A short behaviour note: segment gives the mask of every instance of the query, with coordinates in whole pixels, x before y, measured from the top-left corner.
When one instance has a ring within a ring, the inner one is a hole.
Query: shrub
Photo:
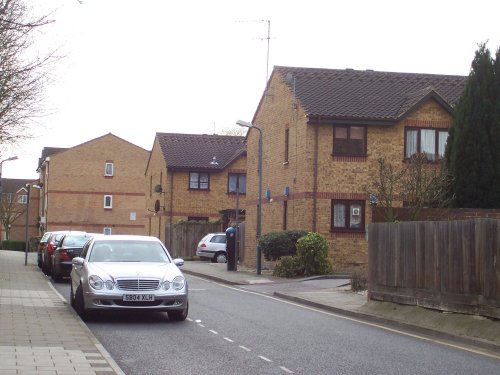
[[[6,250],[21,251],[25,251],[25,242],[23,241],[3,240],[2,243],[2,249]]]
[[[275,267],[273,271],[273,275],[279,277],[291,278],[303,275],[303,269],[299,261],[298,257],[294,256],[285,256],[281,258],[281,261]]]
[[[271,261],[279,260],[282,257],[291,256],[295,255],[297,251],[296,246],[297,240],[307,234],[307,231],[294,230],[292,231],[272,232],[264,235],[260,238],[259,243],[263,254],[266,260]]]
[[[306,235],[297,241],[297,261],[302,265],[305,276],[330,274],[332,271],[332,266],[328,254],[328,242],[323,236],[318,233],[313,233],[311,232]]]
[[[351,290],[355,292],[363,291],[367,289],[368,280],[367,277],[366,272],[361,270],[356,270],[351,273],[350,281],[351,283]]]

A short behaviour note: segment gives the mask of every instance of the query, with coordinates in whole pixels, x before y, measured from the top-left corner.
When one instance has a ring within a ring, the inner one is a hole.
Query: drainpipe
[[[317,202],[318,180],[318,158],[319,150],[318,152],[319,142],[319,126],[315,126],[314,143],[314,149],[313,172],[313,202],[312,229],[313,233],[317,231]]]
[[[173,216],[174,190],[174,185],[173,187],[174,179],[174,171],[171,170],[170,173],[170,199],[169,197],[170,203],[169,224],[169,236],[170,240],[169,247],[171,247],[173,232],[173,226],[172,228],[173,220]]]

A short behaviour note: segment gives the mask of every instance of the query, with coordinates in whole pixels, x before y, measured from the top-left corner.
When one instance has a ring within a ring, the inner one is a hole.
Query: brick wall
[[[273,202],[263,199],[262,212],[262,234],[283,229],[283,201],[287,200],[287,229],[316,230],[328,239],[330,246],[330,253],[335,270],[339,271],[367,265],[367,241],[364,233],[331,233],[331,199],[366,199],[366,187],[370,186],[378,175],[378,158],[404,162],[404,134],[405,126],[447,128],[452,124],[452,116],[433,100],[428,101],[395,126],[369,126],[367,133],[367,156],[358,158],[341,158],[332,156],[333,144],[333,127],[329,125],[307,125],[304,112],[278,74],[274,74],[267,91],[263,96],[253,122],[263,130],[263,173],[262,180],[263,196],[268,189]],[[258,130],[249,130],[247,151],[247,206],[245,244],[246,257],[245,262],[247,266],[255,265],[256,222],[258,182],[257,166],[258,160]],[[314,165],[316,144],[318,159],[318,169],[316,196],[316,214],[314,218]],[[289,158],[285,162],[285,128],[289,133]],[[365,203],[365,225],[371,223],[371,207]],[[291,194],[287,197],[282,196],[285,185],[289,187]]]
[[[189,217],[208,217],[210,221],[218,221],[221,217],[219,211],[230,209],[236,209],[236,194],[227,194],[228,178],[228,173],[246,173],[246,156],[241,156],[231,163],[227,168],[220,172],[210,172],[210,189],[206,191],[189,190],[189,171],[167,171],[167,162],[164,158],[158,140],[155,140],[146,174],[147,187],[146,200],[148,211],[146,215],[148,223],[148,233],[165,241],[164,227],[168,224],[174,224]],[[161,184],[163,190],[162,194],[150,192],[150,180],[153,189],[156,184]],[[239,209],[245,209],[246,194],[239,194]],[[153,213],[154,203],[156,199],[160,200],[161,209],[158,213]]]
[[[144,173],[149,152],[118,137],[108,134],[57,154],[51,155],[50,160],[44,167],[44,190],[47,195],[46,230],[84,230],[90,232],[102,233],[105,227],[111,227],[113,234],[145,234],[145,226],[144,209],[145,205],[144,186]],[[112,177],[104,176],[105,163],[114,163],[114,173]],[[112,195],[112,209],[104,209],[104,195]],[[131,216],[135,214],[135,219]]]

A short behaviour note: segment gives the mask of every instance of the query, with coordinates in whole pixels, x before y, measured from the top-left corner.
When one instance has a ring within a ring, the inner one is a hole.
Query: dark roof
[[[349,69],[343,70],[311,68],[301,68],[277,66],[272,74],[280,74],[283,80],[295,94],[297,99],[305,110],[310,122],[326,121],[324,122],[363,121],[384,124],[390,124],[400,120],[406,115],[417,105],[431,96],[437,100],[448,110],[452,112],[463,91],[467,76],[461,76],[407,73],[383,72],[368,70],[364,71]]]
[[[166,133],[156,133],[157,137],[167,165],[167,169],[180,169],[184,170],[188,169],[207,170],[222,170],[238,157],[246,152],[245,137],[237,136],[186,134]],[[217,164],[211,164],[214,160],[214,156]]]
[[[29,179],[18,179],[2,178],[1,181],[1,192],[4,193],[16,193],[22,188],[26,186],[26,184],[31,183],[37,180]]]
[[[69,149],[67,148],[66,148],[46,147],[44,147],[42,151],[41,157],[40,157],[38,162],[38,166],[37,171],[41,167],[46,158],[47,157],[54,154],[67,150]]]

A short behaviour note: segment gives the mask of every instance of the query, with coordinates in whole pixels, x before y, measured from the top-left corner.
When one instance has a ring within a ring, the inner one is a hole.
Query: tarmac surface
[[[45,374],[49,375],[76,374],[95,374],[100,375],[125,374],[84,323],[38,268],[35,253],[28,254],[26,266],[24,253],[0,250],[0,374]],[[367,301],[366,293],[355,293],[349,290],[349,279],[327,277],[290,280],[274,277],[265,270],[258,276],[255,271],[239,267],[237,271],[228,271],[226,265],[194,261],[186,261],[182,269],[185,273],[227,284],[238,285],[244,288],[356,319],[421,335],[486,351],[500,359],[500,322],[481,317],[459,314],[447,314],[418,307],[371,301]]]

